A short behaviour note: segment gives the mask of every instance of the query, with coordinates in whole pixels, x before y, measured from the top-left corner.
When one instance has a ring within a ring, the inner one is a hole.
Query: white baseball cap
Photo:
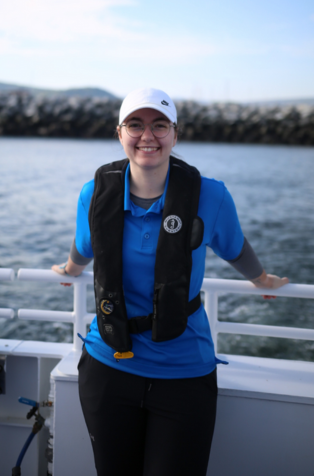
[[[177,113],[175,105],[169,96],[164,92],[160,90],[151,88],[142,88],[133,91],[126,96],[121,105],[119,117],[119,124],[122,124],[126,117],[130,115],[134,111],[145,108],[149,108],[154,109],[162,113],[173,123],[177,123]]]

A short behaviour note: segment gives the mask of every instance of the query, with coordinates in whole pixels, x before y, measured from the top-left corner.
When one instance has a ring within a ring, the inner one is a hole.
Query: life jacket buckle
[[[134,357],[134,353],[130,351],[126,351],[128,352],[117,352],[114,354],[114,358],[117,359],[129,359]]]

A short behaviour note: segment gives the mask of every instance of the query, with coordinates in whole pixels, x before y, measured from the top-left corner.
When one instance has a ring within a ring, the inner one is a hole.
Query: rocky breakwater
[[[106,98],[58,97],[36,97],[24,92],[14,92],[6,94],[0,94],[0,136],[24,136],[57,137],[88,138],[113,138],[118,120],[121,100],[114,100]]]
[[[288,144],[295,145],[314,145],[314,106],[307,105],[264,107],[227,103],[204,105],[194,102],[179,102],[177,106],[178,113],[183,129],[183,136],[184,140],[236,143]]]
[[[177,102],[179,122],[181,133],[181,140],[211,142],[248,143],[306,145],[314,145],[314,106],[305,104],[267,107],[226,103],[208,104],[202,104],[190,101]],[[113,138],[116,129],[121,101],[104,98],[56,97],[35,97],[25,92],[12,92],[0,95],[0,136],[30,136],[53,137],[95,138]]]

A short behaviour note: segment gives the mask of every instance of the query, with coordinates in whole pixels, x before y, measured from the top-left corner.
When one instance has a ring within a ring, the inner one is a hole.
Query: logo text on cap
[[[162,105],[169,106],[169,103],[164,100],[161,102]]]

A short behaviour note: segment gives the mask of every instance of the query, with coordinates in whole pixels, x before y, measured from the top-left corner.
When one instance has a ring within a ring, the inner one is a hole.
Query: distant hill
[[[109,92],[100,88],[86,87],[88,88],[74,88],[63,90],[56,90],[37,88],[19,85],[0,82],[0,92],[22,91],[26,91],[35,96],[58,97],[69,97],[73,96],[80,97],[93,97],[114,99],[118,99],[118,97]]]
[[[265,107],[269,108],[277,106],[281,108],[284,107],[305,105],[310,106],[314,106],[314,98],[302,98],[286,99],[282,100],[282,99],[247,101],[242,102],[233,100],[228,101],[218,100],[220,101],[198,100],[189,100],[182,98],[175,98],[173,102],[178,103],[191,102],[200,104],[205,106],[222,105],[230,104],[233,105],[244,106]]]
[[[72,88],[64,90],[56,90],[32,87],[14,84],[0,82],[0,93],[14,91],[26,91],[35,96],[58,97],[72,97],[74,96],[83,98],[86,97],[119,99],[117,96],[103,89],[94,87],[78,88]],[[232,103],[240,104],[249,106],[266,107],[272,107],[276,106],[283,107],[288,106],[305,105],[314,106],[314,98],[298,98],[300,99],[271,100],[249,101],[242,102],[232,101]],[[215,103],[218,101],[195,101],[195,102],[206,105]],[[175,102],[184,102],[188,100],[177,97]],[[224,104],[229,101],[219,101],[219,103]]]

